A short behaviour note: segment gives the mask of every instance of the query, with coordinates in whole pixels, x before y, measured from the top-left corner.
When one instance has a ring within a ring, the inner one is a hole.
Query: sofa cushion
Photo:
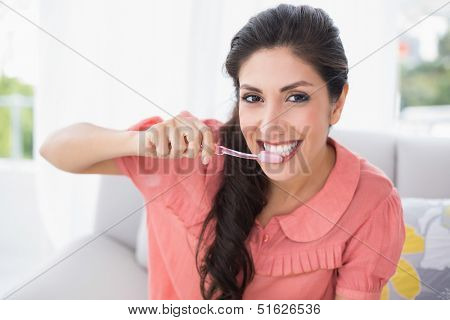
[[[76,241],[49,261],[37,272],[30,274],[29,278],[5,295],[8,299],[101,299],[130,299],[135,300],[148,298],[147,289],[147,273],[135,261],[133,252],[127,246],[108,236],[101,236],[83,247],[92,236]],[[25,286],[18,290],[23,285]]]
[[[401,257],[396,272],[384,288],[381,297],[383,299],[431,299],[435,300],[444,299],[450,299],[450,199],[401,198],[404,212],[404,219],[406,226],[406,238]]]
[[[138,264],[142,267],[147,269],[148,271],[148,251],[147,253],[148,247],[147,229],[146,220],[146,216],[144,213],[141,217],[141,222],[140,222],[136,238],[136,246],[135,257],[137,261]]]

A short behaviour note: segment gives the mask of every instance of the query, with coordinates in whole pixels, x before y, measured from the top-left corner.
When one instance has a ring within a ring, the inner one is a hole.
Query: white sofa
[[[141,243],[136,246],[137,239],[144,242],[145,236],[138,236],[138,230],[143,230],[144,215],[143,200],[140,194],[128,178],[121,176],[110,176],[106,175],[102,178],[97,211],[95,234],[89,237],[76,242],[49,262],[48,266],[56,265],[40,276],[24,280],[28,284],[10,291],[5,298],[12,299],[147,299],[147,275],[145,267],[136,260],[136,247],[145,250],[145,244]],[[380,168],[391,178],[402,197],[443,198],[450,198],[450,138],[421,137],[385,132],[358,131],[337,129],[332,128],[330,135],[353,151],[361,155]]]

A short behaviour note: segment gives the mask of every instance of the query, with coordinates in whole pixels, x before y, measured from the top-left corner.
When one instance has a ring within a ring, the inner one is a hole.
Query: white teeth
[[[264,142],[264,147],[266,151],[272,152],[280,154],[284,156],[288,155],[297,145],[297,143],[300,141],[297,141],[290,144],[280,145],[272,145],[265,143]]]

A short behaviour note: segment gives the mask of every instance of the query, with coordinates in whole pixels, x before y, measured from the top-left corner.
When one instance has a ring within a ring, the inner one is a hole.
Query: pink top
[[[289,214],[274,216],[263,229],[256,219],[247,244],[254,261],[256,274],[244,293],[243,299],[334,299],[336,293],[346,298],[361,299],[379,299],[383,287],[396,270],[405,238],[403,214],[399,194],[387,176],[379,169],[360,156],[350,151],[329,136],[327,142],[336,149],[336,162],[323,187],[308,201]],[[218,189],[225,156],[214,156],[206,167],[201,162],[200,157],[171,159],[131,156],[116,158],[116,162],[122,172],[129,177],[140,191],[147,202],[148,254],[149,278],[148,276],[149,299],[202,299],[199,284],[200,279],[195,267],[195,248],[202,223],[212,205],[213,196]],[[163,121],[161,117],[149,117],[127,129],[141,131],[158,122]],[[218,128],[223,124],[215,119],[204,119],[203,122],[213,129],[217,142]]]

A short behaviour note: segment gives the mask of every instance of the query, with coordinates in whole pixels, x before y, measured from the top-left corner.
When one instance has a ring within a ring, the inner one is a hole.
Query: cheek
[[[318,132],[323,131],[323,130],[328,128],[327,115],[326,115],[324,110],[319,110],[319,108],[313,109],[315,108],[312,108],[306,112],[302,113],[301,120],[301,124],[304,129],[313,132]]]
[[[248,110],[242,110],[242,108],[239,112],[239,119],[241,130],[242,130],[245,137],[250,137],[254,132],[257,127],[258,119],[257,115],[256,115]]]
[[[241,127],[246,127],[254,125],[257,121],[257,120],[254,113],[253,113],[247,108],[240,108],[239,111],[239,115],[240,123]]]

